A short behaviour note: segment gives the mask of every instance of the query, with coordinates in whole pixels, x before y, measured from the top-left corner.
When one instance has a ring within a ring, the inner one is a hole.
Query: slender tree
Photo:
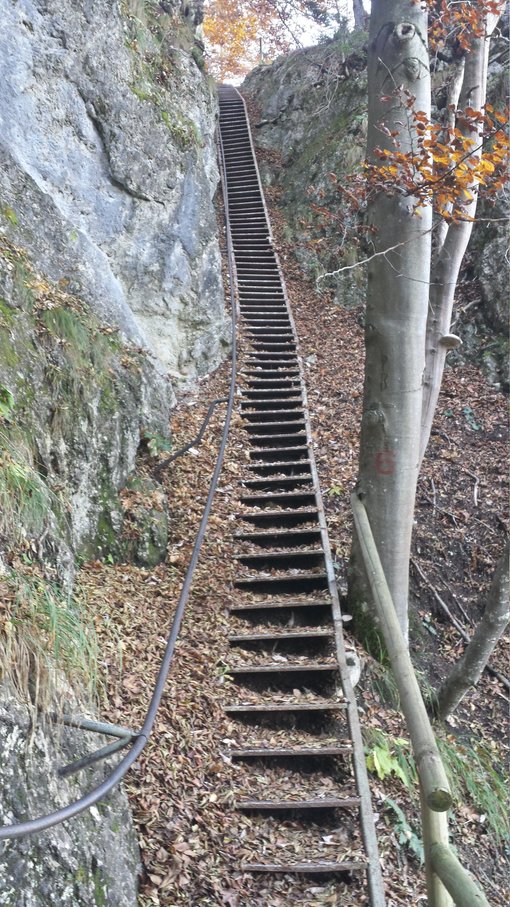
[[[428,6],[409,0],[373,0],[368,51],[369,113],[366,174],[367,215],[374,249],[369,262],[366,322],[366,358],[358,491],[363,498],[403,633],[407,636],[409,559],[418,473],[430,434],[447,352],[460,342],[450,329],[454,291],[474,220],[480,186],[492,179],[492,191],[497,192],[507,176],[503,170],[508,147],[503,115],[485,108],[489,41],[504,5],[500,2],[454,2],[435,0]],[[444,119],[440,122],[431,122],[431,86],[428,40],[431,24],[434,57],[449,65]],[[367,599],[364,577],[355,545],[351,597],[358,619]]]
[[[416,487],[418,476],[423,371],[425,366],[425,336],[428,308],[428,288],[431,248],[432,209],[429,203],[416,215],[414,197],[401,193],[387,194],[382,187],[373,196],[368,208],[368,220],[373,233],[375,255],[369,263],[365,332],[366,356],[358,489],[367,509],[371,526],[402,630],[407,639],[407,616],[409,559]],[[380,152],[393,153],[395,132],[399,138],[401,154],[413,154],[419,136],[406,102],[409,96],[430,119],[431,91],[427,36],[427,13],[420,5],[409,0],[373,0],[370,23],[368,77],[369,104],[367,150],[368,162],[377,165]],[[358,582],[355,594],[361,595]]]
[[[353,14],[354,22],[354,26],[356,29],[360,29],[364,28],[365,24],[365,18],[366,16],[362,0],[353,0],[352,5]]]

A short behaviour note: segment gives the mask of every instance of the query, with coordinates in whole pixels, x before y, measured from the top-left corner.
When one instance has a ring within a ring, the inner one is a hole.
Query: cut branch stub
[[[396,25],[393,32],[393,38],[395,42],[401,45],[412,40],[416,32],[414,24],[407,22],[401,22]]]

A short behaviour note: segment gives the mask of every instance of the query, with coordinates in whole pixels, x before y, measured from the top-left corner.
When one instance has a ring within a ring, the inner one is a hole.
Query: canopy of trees
[[[208,58],[208,67],[219,82],[245,75],[260,59],[271,60],[280,53],[285,53],[299,45],[311,23],[326,26],[341,15],[343,4],[329,4],[324,0],[207,0],[205,8],[204,33]]]

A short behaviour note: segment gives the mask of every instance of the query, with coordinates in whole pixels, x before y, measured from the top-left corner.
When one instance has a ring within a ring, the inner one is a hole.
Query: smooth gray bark
[[[428,308],[432,213],[425,207],[419,216],[413,212],[413,199],[397,194],[390,197],[381,192],[369,208],[369,220],[374,229],[374,251],[379,252],[401,243],[397,249],[375,258],[369,263],[365,338],[366,344],[365,378],[358,489],[362,496],[404,637],[408,635],[408,569],[419,458],[419,446],[425,347],[424,342]],[[407,89],[415,99],[415,107],[430,116],[431,91],[427,43],[427,14],[413,0],[373,0],[370,22],[368,83],[369,89],[369,120],[367,150],[369,161],[377,160],[374,151],[377,147],[394,149],[394,141],[379,130],[380,123],[397,132],[402,152],[412,151],[416,137],[402,89]]]
[[[365,20],[366,16],[362,0],[353,0],[352,6],[353,8],[354,25],[355,29],[363,29],[365,26]]]
[[[467,692],[477,684],[494,649],[510,621],[510,604],[509,600],[510,584],[510,550],[508,542],[504,553],[499,563],[490,588],[486,608],[473,636],[460,660],[456,664],[437,694],[437,711],[439,719],[444,719],[454,711]]]
[[[450,328],[455,291],[461,266],[473,228],[473,221],[464,221],[450,224],[447,229],[442,226],[440,247],[431,268],[430,281],[430,307],[426,339],[426,367],[424,381],[420,451],[420,464],[423,458],[429,439],[440,390],[447,352],[452,347],[449,342]],[[473,37],[470,52],[466,54],[458,107],[462,110],[469,106],[476,110],[483,110],[486,99],[488,62],[490,39],[498,20],[496,15],[486,16],[485,36]],[[471,186],[472,201],[466,200],[465,209],[467,216],[474,218],[477,205],[478,184],[474,181]],[[479,131],[463,127],[462,132],[476,143],[472,158],[478,160],[481,155]]]

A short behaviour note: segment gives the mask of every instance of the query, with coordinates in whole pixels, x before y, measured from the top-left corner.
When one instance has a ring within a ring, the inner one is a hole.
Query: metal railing
[[[228,216],[228,198],[225,191],[226,236],[230,286],[230,298],[232,318],[231,349],[232,371],[223,432],[215,466],[210,483],[209,492],[174,616],[156,682],[142,728],[138,732],[84,719],[64,719],[65,724],[118,737],[117,741],[64,768],[60,773],[66,775],[78,770],[127,746],[131,746],[129,751],[116,766],[104,781],[80,798],[53,812],[37,818],[0,827],[0,840],[19,838],[48,829],[78,815],[104,798],[124,777],[145,747],[154,725],[157,712],[162,699],[196,566],[203,542],[227,444],[235,396],[237,348],[237,313],[234,289],[235,285],[232,242],[230,234]],[[218,137],[223,186],[226,181],[221,141]],[[210,405],[206,422],[217,402],[224,402],[222,398]]]
[[[416,677],[406,642],[403,636],[376,546],[366,509],[356,491],[350,497],[355,529],[377,617],[400,696],[401,704],[409,733],[420,784],[421,817],[429,907],[451,907],[452,903],[460,907],[490,907],[485,895],[449,847],[447,812],[453,802],[448,780],[437,746],[434,734]]]

